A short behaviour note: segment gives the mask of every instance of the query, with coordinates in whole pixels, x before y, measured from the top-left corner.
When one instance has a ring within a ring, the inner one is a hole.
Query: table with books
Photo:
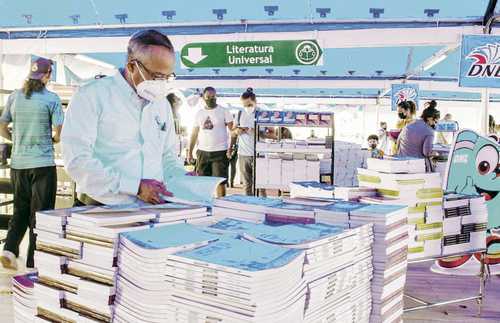
[[[14,281],[16,322],[142,322],[149,323],[172,322],[321,322],[402,322],[403,306],[403,291],[406,274],[407,233],[405,221],[407,206],[384,206],[338,201],[314,201],[299,199],[274,199],[234,195],[214,200],[210,213],[206,207],[173,203],[157,206],[135,207],[88,207],[39,212],[37,216],[37,242],[35,258],[38,274],[34,276],[17,277]]]
[[[418,303],[417,307],[405,308],[406,312],[471,300],[477,300],[480,310],[485,297],[484,292],[488,268],[485,263],[486,241],[486,233],[488,218],[488,211],[483,197],[449,193],[445,194],[442,188],[440,175],[435,173],[425,173],[425,164],[423,160],[407,158],[388,158],[384,159],[367,159],[367,169],[358,169],[358,179],[361,187],[334,187],[315,182],[295,182],[290,185],[292,197],[320,200],[333,197],[354,203],[358,202],[376,205],[399,205],[407,207],[405,221],[408,237],[406,241],[407,257],[407,264],[421,263],[462,256],[475,256],[479,262],[477,273],[479,277],[479,292],[475,296],[432,303],[427,302],[407,294],[405,296]],[[448,274],[454,274],[453,270],[448,270]]]

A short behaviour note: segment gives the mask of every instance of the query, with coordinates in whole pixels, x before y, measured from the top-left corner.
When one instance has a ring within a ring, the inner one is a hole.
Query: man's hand
[[[160,194],[167,196],[173,196],[171,192],[168,191],[163,183],[156,180],[148,179],[142,179],[140,183],[138,195],[139,199],[147,203],[156,204],[166,203],[160,196]]]
[[[192,151],[188,151],[187,155],[186,159],[187,157],[187,162],[190,164],[194,164],[195,161],[194,160],[193,156]]]
[[[227,151],[226,155],[228,159],[231,159],[233,151],[232,147],[231,149],[230,147]]]

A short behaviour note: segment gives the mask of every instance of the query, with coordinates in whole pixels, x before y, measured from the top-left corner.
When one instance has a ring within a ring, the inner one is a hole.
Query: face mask
[[[137,94],[144,99],[151,102],[160,99],[165,98],[171,91],[168,85],[169,85],[168,81],[164,80],[146,80],[140,68],[136,62],[136,66],[140,74],[143,81],[137,85],[135,83],[132,77],[132,81],[136,89]]]
[[[207,107],[211,108],[215,108],[217,106],[217,102],[216,98],[212,98],[208,99],[205,99],[205,104],[206,102]]]
[[[398,114],[399,118],[402,119],[406,119],[406,115],[402,112],[401,112],[399,113]]]
[[[371,144],[368,146],[372,149],[374,149],[378,146],[375,144]]]
[[[143,98],[151,102],[159,99],[164,98],[169,94],[171,90],[168,86],[168,82],[161,80],[145,80],[138,85],[136,89],[138,95]]]

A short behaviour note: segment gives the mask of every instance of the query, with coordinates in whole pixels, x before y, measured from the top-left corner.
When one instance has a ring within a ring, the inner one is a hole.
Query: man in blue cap
[[[30,73],[22,88],[13,92],[9,97],[0,119],[0,135],[13,142],[11,162],[11,179],[14,191],[14,213],[9,225],[9,229],[4,249],[0,257],[0,261],[4,268],[17,269],[17,263],[16,259],[19,255],[19,246],[27,229],[30,229],[28,252],[26,266],[30,268],[34,267],[34,260],[35,236],[33,232],[35,224],[35,215],[37,211],[53,209],[55,205],[57,179],[53,144],[59,142],[64,117],[60,99],[56,94],[47,90],[46,86],[50,79],[52,70],[52,61],[44,58],[39,58],[32,62]],[[12,123],[12,132],[7,126]]]

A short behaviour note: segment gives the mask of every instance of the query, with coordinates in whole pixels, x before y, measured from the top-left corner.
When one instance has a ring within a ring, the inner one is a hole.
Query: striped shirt
[[[63,124],[64,116],[61,105],[60,98],[54,93],[45,89],[42,91],[33,93],[30,99],[26,99],[24,93],[20,90],[14,91],[8,98],[7,103],[0,119],[0,122],[13,124],[13,128],[12,137],[13,145],[11,161],[11,168],[16,169],[26,169],[55,166],[54,155],[54,149],[52,139],[52,126],[59,126]]]

